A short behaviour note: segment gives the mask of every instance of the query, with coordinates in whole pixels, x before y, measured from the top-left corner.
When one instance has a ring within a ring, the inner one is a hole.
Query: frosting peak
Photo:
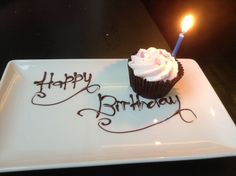
[[[178,71],[178,64],[174,57],[172,57],[170,53],[163,49],[157,49],[153,47],[151,47],[147,49],[138,49],[140,50],[136,54],[131,56],[131,60],[128,64],[133,70],[135,75],[142,78],[147,80],[148,81],[157,81],[164,80],[162,81],[170,80],[174,79],[177,75]]]

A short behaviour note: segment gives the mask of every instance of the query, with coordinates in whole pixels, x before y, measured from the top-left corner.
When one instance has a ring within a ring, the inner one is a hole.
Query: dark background
[[[125,58],[129,57],[131,53],[135,52],[138,48],[152,46],[169,48],[161,34],[141,2],[138,0],[132,0],[128,1],[124,0],[35,0],[0,0],[0,59],[1,66],[0,75],[9,59],[57,58]]]
[[[180,22],[183,16],[191,12],[195,17],[195,24],[193,28],[187,33],[183,44],[181,49],[179,53],[179,57],[188,57],[193,58],[198,57],[198,59],[204,58],[204,60],[221,60],[225,61],[234,59],[236,47],[236,2],[232,0],[173,0],[169,1],[165,0],[142,0],[148,10],[167,41],[170,47],[173,48],[175,44],[178,34],[180,30]]]

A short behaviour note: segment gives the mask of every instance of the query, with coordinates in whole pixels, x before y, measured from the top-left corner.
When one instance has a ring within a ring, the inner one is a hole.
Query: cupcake
[[[170,53],[163,49],[158,49],[151,47],[147,49],[139,49],[139,51],[128,60],[128,66],[130,85],[135,93],[143,97],[153,99],[160,98],[168,94],[169,92],[176,83],[176,82],[180,80],[184,73],[184,70],[180,62],[175,59]]]

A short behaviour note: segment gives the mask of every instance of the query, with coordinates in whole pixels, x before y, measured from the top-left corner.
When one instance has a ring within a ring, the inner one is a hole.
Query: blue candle
[[[172,56],[175,57],[176,57],[177,54],[179,49],[184,37],[184,35],[192,26],[194,22],[194,19],[192,15],[189,15],[185,16],[181,23],[182,32],[179,35],[179,37],[176,44],[174,49],[172,53]]]
[[[174,49],[172,53],[172,56],[175,57],[176,57],[178,51],[182,42],[184,37],[184,33],[183,32],[179,34],[179,37],[176,44]]]

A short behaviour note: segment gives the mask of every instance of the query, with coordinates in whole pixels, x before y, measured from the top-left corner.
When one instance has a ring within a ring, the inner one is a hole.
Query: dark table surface
[[[168,38],[163,30],[160,31],[165,23],[158,24],[159,18],[155,18],[150,7],[150,1],[144,1],[147,10],[141,1],[135,0],[130,1],[122,0],[88,0],[84,1],[68,0],[56,1],[58,0],[43,0],[37,1],[23,0],[19,1],[13,0],[0,1],[0,75],[2,75],[8,61],[15,59],[50,59],[55,58],[59,59],[74,58],[127,58],[139,48],[147,48],[151,46],[159,48],[164,48],[170,51],[169,42],[172,48],[173,44],[168,40],[168,44],[165,38]],[[236,157],[225,157],[227,158],[207,159],[187,161],[164,162],[137,164],[129,164],[109,166],[91,167],[60,169],[6,173],[4,175],[77,175],[81,174],[106,175],[134,175],[141,174],[156,175],[160,174],[167,175],[227,175],[235,175]],[[235,123],[236,122],[235,103],[235,65],[232,59],[225,63],[220,59],[213,60],[215,54],[202,55],[201,48],[194,47],[193,52],[187,52],[183,55],[184,48],[180,53],[181,57],[194,57],[201,67],[222,101]],[[160,17],[166,18],[161,13],[160,9]],[[162,2],[161,7],[165,6]]]

